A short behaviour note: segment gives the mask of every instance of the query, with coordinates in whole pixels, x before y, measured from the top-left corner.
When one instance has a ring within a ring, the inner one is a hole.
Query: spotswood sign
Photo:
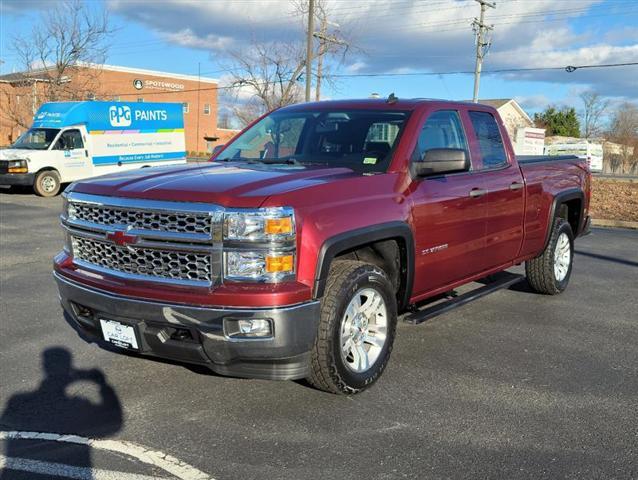
[[[156,80],[148,80],[135,79],[133,82],[134,88],[138,90],[142,90],[144,88],[150,89],[165,90],[171,90],[175,91],[184,90],[185,86],[182,84],[172,82],[168,82]]]

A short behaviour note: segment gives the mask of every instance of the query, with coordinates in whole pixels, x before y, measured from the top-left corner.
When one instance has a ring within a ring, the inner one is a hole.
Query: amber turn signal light
[[[281,218],[270,218],[265,220],[264,230],[266,234],[274,235],[281,234],[289,234],[293,232],[293,225],[291,217],[283,217]]]
[[[266,263],[265,270],[267,273],[271,273],[292,272],[294,269],[294,255],[286,255],[284,256],[266,256]]]

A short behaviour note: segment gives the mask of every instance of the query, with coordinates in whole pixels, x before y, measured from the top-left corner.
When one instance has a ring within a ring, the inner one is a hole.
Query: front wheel
[[[324,296],[322,300],[320,325],[311,357],[311,373],[308,381],[318,389],[339,394],[353,394],[362,391],[370,386],[379,378],[386,366],[392,349],[397,323],[397,307],[393,289],[390,281],[384,271],[373,265],[358,261],[344,260],[335,262],[331,268]]]
[[[60,176],[56,171],[52,170],[40,171],[36,176],[33,187],[36,194],[43,197],[51,197],[57,195],[60,190]]]
[[[574,237],[570,224],[562,218],[556,218],[550,239],[546,248],[540,256],[526,262],[526,276],[531,287],[537,292],[552,295],[560,293],[566,289],[571,275],[573,260],[573,251]]]

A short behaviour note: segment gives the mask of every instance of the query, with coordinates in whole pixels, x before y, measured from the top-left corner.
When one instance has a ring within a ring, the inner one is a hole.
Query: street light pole
[[[311,98],[312,70],[313,43],[314,25],[314,0],[309,0],[308,7],[308,18],[307,41],[306,64],[305,102],[309,102]]]

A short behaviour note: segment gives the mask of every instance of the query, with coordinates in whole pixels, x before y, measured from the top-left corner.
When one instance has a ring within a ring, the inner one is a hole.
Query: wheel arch
[[[414,255],[415,250],[412,230],[407,223],[400,221],[379,224],[341,233],[327,239],[320,248],[317,262],[313,292],[313,298],[317,299],[323,296],[331,264],[337,257],[362,253],[366,249],[371,249],[378,254],[377,258],[379,263],[373,260],[378,266],[383,267],[380,263],[389,261],[392,249],[390,242],[395,242],[399,257],[398,270],[397,302],[399,310],[408,306],[414,279],[415,260]]]
[[[36,176],[42,172],[47,171],[52,171],[56,172],[61,179],[61,177],[60,173],[58,169],[52,166],[44,166],[35,172],[35,176]]]
[[[585,218],[584,211],[584,192],[578,188],[574,188],[556,194],[553,200],[548,221],[543,250],[546,248],[550,240],[554,220],[558,217],[564,218],[571,226],[574,236],[577,237],[581,232]]]

